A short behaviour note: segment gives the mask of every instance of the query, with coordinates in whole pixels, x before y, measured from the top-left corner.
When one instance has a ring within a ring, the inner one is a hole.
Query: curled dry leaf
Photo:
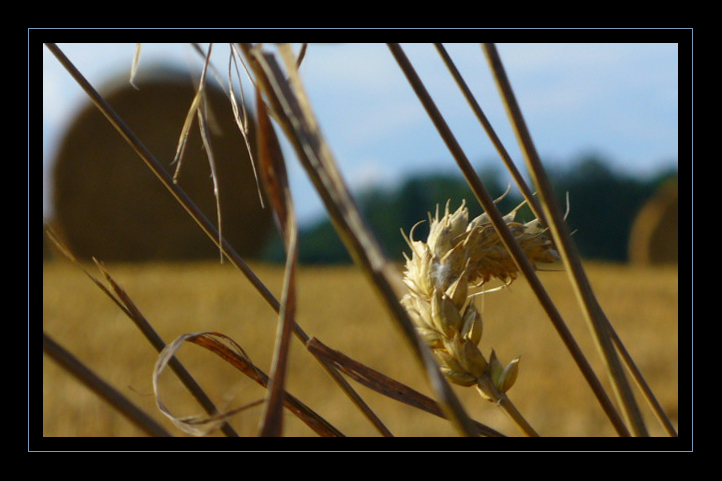
[[[247,408],[260,404],[263,400],[258,400],[238,408],[225,412],[208,415],[202,414],[185,417],[178,417],[171,413],[161,398],[158,387],[158,378],[178,350],[187,341],[192,342],[199,338],[204,338],[211,344],[216,344],[226,340],[236,354],[248,359],[242,348],[237,344],[222,334],[206,332],[207,333],[194,333],[182,335],[163,349],[158,358],[155,365],[152,380],[157,407],[176,427],[189,434],[196,436],[205,436],[221,427],[227,418]]]
[[[158,391],[158,378],[174,355],[184,342],[191,342],[212,352],[236,368],[261,386],[268,387],[269,377],[254,365],[241,346],[228,336],[215,332],[202,332],[182,335],[166,347],[161,353],[156,363],[153,375],[153,387],[158,408],[180,429],[187,433],[199,436],[203,436],[218,428],[225,420],[243,410],[261,403],[264,400],[257,400],[245,405],[226,412],[206,416],[200,415],[180,418],[173,415],[162,400]],[[286,393],[283,397],[284,405],[288,409],[317,434],[328,437],[344,437],[341,432],[316,413],[290,394]]]

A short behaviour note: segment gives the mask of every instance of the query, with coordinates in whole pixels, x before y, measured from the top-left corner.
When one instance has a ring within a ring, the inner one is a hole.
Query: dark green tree
[[[566,193],[570,197],[570,211],[567,221],[574,234],[574,239],[583,257],[616,261],[627,261],[628,241],[633,221],[642,205],[664,181],[676,175],[676,170],[663,172],[651,180],[642,180],[613,170],[605,160],[597,156],[586,156],[570,167],[547,167],[560,206],[566,207]],[[442,213],[448,199],[452,210],[456,210],[465,198],[472,219],[483,211],[462,175],[447,173],[429,173],[411,176],[396,189],[372,188],[358,194],[358,203],[363,215],[390,259],[403,260],[402,253],[409,250],[400,232],[401,228],[408,234],[410,229],[421,221],[414,231],[415,238],[420,239],[428,235],[428,212],[433,213],[437,205]],[[302,263],[311,264],[328,263],[348,263],[351,259],[329,220],[324,219],[300,231],[299,259]],[[478,174],[494,199],[500,197],[507,189],[499,170],[485,169]],[[276,239],[266,252],[266,260],[282,262],[285,257],[280,239]],[[511,193],[497,204],[502,213],[507,213],[519,204],[522,198]],[[517,215],[517,221],[530,220],[530,210],[524,206]]]

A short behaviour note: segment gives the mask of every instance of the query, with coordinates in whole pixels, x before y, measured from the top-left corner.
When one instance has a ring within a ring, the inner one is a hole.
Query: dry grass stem
[[[77,379],[120,412],[129,420],[143,431],[152,436],[165,437],[172,436],[165,429],[111,386],[104,381],[88,368],[68,351],[43,332],[43,352],[68,371]]]
[[[283,396],[290,339],[295,323],[296,297],[296,285],[297,251],[298,232],[293,203],[287,176],[284,158],[279,143],[259,91],[257,92],[259,160],[261,175],[266,192],[270,199],[280,227],[286,250],[286,260],[285,275],[279,312],[279,322],[273,359],[272,374],[272,381],[269,387],[267,401],[264,408],[260,431],[261,436],[280,436],[282,432]]]
[[[391,378],[352,359],[340,352],[330,348],[314,337],[306,344],[309,351],[329,361],[342,372],[361,384],[373,390],[398,401],[440,417],[446,417],[438,404],[432,399]],[[488,426],[472,420],[481,435],[491,437],[504,437],[504,435]]]
[[[547,225],[543,212],[540,208],[536,199],[527,185],[524,179],[478,103],[464,79],[456,67],[453,61],[441,43],[434,43],[436,49],[449,70],[480,123],[485,131],[521,192],[527,203],[537,219],[539,219],[542,225]]]

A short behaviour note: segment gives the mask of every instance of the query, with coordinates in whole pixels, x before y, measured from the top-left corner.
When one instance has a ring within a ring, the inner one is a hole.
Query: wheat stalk
[[[482,316],[469,296],[470,288],[481,285],[495,278],[509,285],[516,277],[518,268],[485,213],[470,221],[465,202],[452,214],[447,203],[444,215],[439,217],[438,205],[434,218],[429,215],[430,231],[426,242],[413,239],[413,227],[408,236],[404,236],[412,251],[411,259],[404,254],[406,261],[404,279],[408,292],[401,301],[415,323],[419,334],[438,357],[441,371],[451,382],[464,386],[475,386],[483,398],[501,405],[526,435],[537,435],[505,395],[517,378],[519,362],[518,356],[505,367],[498,359],[493,349],[487,361],[478,346],[483,332]],[[537,219],[524,224],[515,221],[516,208],[503,219],[526,255],[532,263],[548,263],[559,259],[551,241],[546,238]]]

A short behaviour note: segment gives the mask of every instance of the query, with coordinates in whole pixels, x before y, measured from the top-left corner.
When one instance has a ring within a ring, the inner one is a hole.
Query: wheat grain
[[[483,325],[481,314],[469,297],[470,288],[479,286],[495,278],[507,285],[515,279],[518,272],[517,267],[485,213],[469,222],[469,214],[464,202],[453,214],[447,201],[444,215],[439,217],[438,206],[434,217],[429,216],[430,231],[426,242],[413,239],[413,227],[408,236],[404,236],[412,251],[411,258],[404,254],[406,261],[404,279],[408,292],[401,301],[415,322],[419,334],[439,358],[441,371],[451,382],[464,386],[475,386],[483,396],[493,402],[500,402],[514,383],[518,373],[518,356],[504,367],[492,349],[488,362],[478,347],[482,335]],[[529,259],[533,264],[554,262],[558,258],[551,241],[546,238],[537,219],[524,224],[514,221],[517,207],[503,219]]]

